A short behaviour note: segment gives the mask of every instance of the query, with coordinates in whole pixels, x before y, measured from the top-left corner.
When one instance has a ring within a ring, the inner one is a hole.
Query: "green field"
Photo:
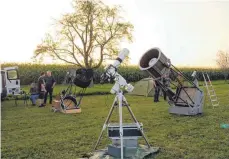
[[[30,158],[34,159],[47,158],[58,159],[65,158],[69,159],[82,157],[83,154],[91,151],[96,141],[112,103],[114,95],[95,95],[93,96],[85,96],[81,103],[82,113],[69,115],[51,112],[50,107],[41,108],[23,105],[23,101],[19,101],[19,105],[15,106],[13,101],[6,101],[2,102],[2,137],[1,158]],[[219,82],[214,82],[214,87],[220,100],[220,107],[214,109],[206,105],[204,107],[204,114],[200,116],[192,116],[194,117],[172,115],[168,113],[168,104],[161,99],[159,103],[153,103],[152,97],[126,96],[136,117],[144,126],[144,131],[151,145],[156,147],[160,147],[160,152],[157,154],[156,159],[222,159],[229,159],[229,129],[223,129],[219,127],[221,123],[229,123],[229,85],[221,81]],[[97,85],[93,88],[88,89],[88,92],[109,91],[112,86],[108,84],[104,86]],[[100,148],[104,148],[109,142],[105,132]],[[124,116],[126,122],[131,118],[124,107]],[[117,118],[117,110],[112,117],[111,121],[115,122]],[[56,86],[56,95],[64,86]],[[23,88],[28,91],[28,86]],[[145,143],[141,138],[140,143]]]
[[[97,95],[102,93],[106,94],[104,93],[109,93],[111,88],[112,88],[113,85],[111,84],[96,84],[91,88],[87,88],[85,94],[93,95]],[[68,87],[68,85],[63,85],[63,84],[61,85],[56,85],[54,91],[53,95],[55,96],[56,95],[60,93],[60,92]],[[216,81],[212,81],[212,84],[215,86],[220,85],[224,85],[226,82],[223,80],[220,80]],[[30,86],[28,85],[23,85],[22,87],[21,85],[23,91],[29,92],[29,90]],[[77,92],[81,89],[79,87],[75,87],[74,86],[74,90],[76,88],[76,92]],[[201,86],[203,86],[204,82],[202,81],[200,81],[199,84]],[[132,82],[133,86],[136,82]]]
[[[112,86],[111,84],[97,84],[95,85],[91,88],[87,88],[85,94],[88,94],[97,95],[101,93],[109,93]],[[68,85],[56,85],[54,89],[53,96],[58,95],[62,90],[67,89]],[[22,90],[27,91],[25,92],[29,92],[29,87],[30,89],[29,85],[24,85],[23,87],[22,85]],[[74,86],[72,88],[73,91],[76,90],[76,93],[80,91],[81,89],[81,88]]]

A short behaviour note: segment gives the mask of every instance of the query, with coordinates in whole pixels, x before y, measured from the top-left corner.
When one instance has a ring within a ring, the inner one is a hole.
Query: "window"
[[[7,78],[10,80],[14,80],[18,79],[18,74],[17,70],[8,70],[7,73]]]

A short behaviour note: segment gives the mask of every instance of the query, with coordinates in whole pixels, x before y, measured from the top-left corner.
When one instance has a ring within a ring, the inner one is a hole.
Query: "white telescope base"
[[[169,109],[169,113],[173,114],[184,115],[196,115],[201,114],[203,113],[202,109],[202,105],[201,107],[188,107],[174,106],[170,106]]]

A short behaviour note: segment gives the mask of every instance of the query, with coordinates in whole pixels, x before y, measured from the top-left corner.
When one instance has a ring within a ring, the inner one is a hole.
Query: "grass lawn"
[[[57,159],[66,158],[68,159],[81,157],[83,154],[91,151],[96,141],[112,103],[114,95],[99,95],[97,96],[86,96],[82,101],[82,113],[68,115],[60,113],[54,113],[50,111],[50,107],[42,108],[28,106],[24,106],[22,101],[19,101],[20,106],[15,106],[13,101],[6,101],[2,102],[2,131],[1,129],[2,137],[1,158],[48,158]],[[162,100],[158,103],[153,103],[152,97],[126,96],[136,117],[144,126],[144,131],[151,145],[156,147],[160,147],[160,152],[157,154],[156,159],[182,159],[186,158],[191,159],[229,159],[229,129],[223,129],[219,127],[221,123],[229,123],[229,84],[215,83],[214,87],[220,100],[220,107],[214,109],[210,107],[204,106],[204,115],[191,117],[172,115],[168,113],[168,104]],[[91,91],[98,91],[99,88],[109,91],[112,85],[101,86],[97,84],[96,88],[91,88]],[[109,142],[105,132],[100,148],[104,148]],[[118,116],[116,109],[110,121],[117,122]],[[125,107],[124,114],[125,121],[130,121],[130,117]],[[145,143],[142,138],[139,143]]]
[[[85,93],[88,94],[97,94],[103,92],[101,93],[106,93],[110,92],[110,90],[112,86],[111,84],[96,84],[91,88],[87,88]],[[62,90],[67,89],[68,85],[56,85],[54,89],[54,96],[60,93]],[[27,92],[29,92],[30,86],[28,85],[24,85],[20,88],[23,88],[21,89]],[[76,92],[79,92],[77,91],[81,90],[81,88],[74,86],[73,89],[73,91],[76,87]]]
[[[92,94],[94,95],[100,93],[109,93],[111,88],[112,88],[113,85],[111,84],[96,84],[91,88],[87,88],[85,94]],[[60,84],[62,85],[56,85],[54,89],[54,96],[60,93],[60,92],[68,87],[68,85],[64,85]],[[216,85],[220,85],[225,84],[225,81],[221,80],[217,81],[212,81],[212,82],[214,86]],[[28,85],[24,85],[20,87],[24,90],[24,91],[29,92],[30,86]],[[200,86],[204,84],[203,83],[205,82],[201,81],[199,83]],[[78,91],[81,89],[78,87],[76,87],[76,90]],[[136,83],[132,83],[133,85]]]

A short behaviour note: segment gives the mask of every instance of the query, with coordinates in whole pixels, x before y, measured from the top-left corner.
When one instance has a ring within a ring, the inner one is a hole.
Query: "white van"
[[[4,98],[9,95],[15,95],[20,94],[20,81],[18,71],[18,67],[16,66],[14,67],[7,67],[2,70],[1,71],[1,88],[0,86],[1,94],[1,98]]]

